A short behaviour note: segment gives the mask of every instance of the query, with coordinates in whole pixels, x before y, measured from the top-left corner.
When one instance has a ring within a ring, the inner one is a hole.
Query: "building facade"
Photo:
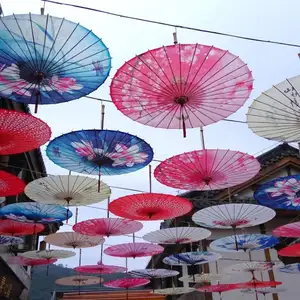
[[[21,266],[14,265],[10,265],[6,262],[9,256],[17,255],[19,252],[33,250],[37,249],[39,236],[24,236],[24,243],[13,247],[0,247],[0,299],[6,299],[13,300],[20,299],[24,300],[28,298],[30,287],[31,278],[30,277],[30,269],[26,269]],[[27,183],[36,179],[46,176],[46,170],[40,149],[35,149],[35,150],[24,153],[8,156],[0,156],[0,169],[11,173],[17,176]],[[18,111],[21,112],[30,113],[28,106],[18,103],[10,101],[6,99],[0,98],[0,108]],[[18,202],[25,202],[32,201],[24,194],[21,195],[10,197],[0,199],[2,203],[1,206]],[[54,224],[49,226],[45,226],[45,230],[39,235],[46,235],[50,232],[54,232],[58,230],[60,224]]]
[[[256,203],[253,197],[254,192],[258,186],[270,180],[283,176],[299,174],[300,170],[300,163],[299,150],[285,143],[261,155],[257,158],[261,165],[261,170],[253,179],[245,183],[230,189],[232,203]],[[206,207],[219,204],[229,203],[228,189],[204,192],[193,191],[180,195],[191,200],[194,205],[194,210],[188,215],[180,217],[175,220],[169,220],[162,223],[160,227],[165,228],[176,226],[187,226],[187,224],[192,224],[191,217],[194,212]],[[296,275],[273,271],[255,274],[257,279],[266,281],[275,280],[283,282],[282,287],[288,290],[279,294],[272,294],[266,295],[265,299],[269,300],[274,299],[295,300],[297,298],[297,282],[300,278]],[[155,256],[149,263],[148,267],[150,268],[154,265],[157,268],[164,267],[162,260],[167,255],[173,253],[194,251],[198,249],[203,250],[209,250],[209,244],[213,240],[234,234],[231,230],[217,230],[213,229],[209,240],[202,241],[191,245],[176,245],[166,246],[164,254]],[[297,215],[297,211],[276,211],[276,217],[268,223],[238,231],[237,234],[263,233],[272,234],[272,230],[281,225],[296,221]],[[208,272],[217,273],[221,273],[225,267],[250,260],[247,253],[228,253],[222,252],[222,257],[218,262],[204,265],[197,267],[196,273]],[[281,243],[274,249],[262,251],[255,251],[252,255],[251,259],[257,261],[269,261],[281,263],[281,261],[285,264],[299,262],[300,258],[286,258],[277,256],[277,250],[284,247],[289,244],[292,240],[288,239],[281,239]],[[221,299],[218,293],[204,295],[198,292],[183,295],[177,298],[192,300],[197,299],[210,300]],[[241,299],[246,300],[255,299],[255,294],[243,294],[239,291],[231,291],[223,294],[223,300],[236,299]],[[231,283],[249,281],[251,278],[250,274],[244,273],[237,276],[232,276],[227,280],[221,281],[221,283]],[[184,275],[193,271],[189,268],[185,268],[177,267],[176,269]],[[170,278],[163,283],[167,286],[171,285]],[[182,282],[176,280],[175,285],[179,286],[183,286]],[[183,285],[187,286],[187,282]]]

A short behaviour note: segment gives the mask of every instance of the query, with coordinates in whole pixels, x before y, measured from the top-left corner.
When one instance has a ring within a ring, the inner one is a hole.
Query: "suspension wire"
[[[92,11],[112,16],[119,17],[126,19],[134,20],[136,21],[165,26],[174,28],[200,32],[210,34],[245,40],[255,42],[273,44],[284,46],[300,48],[300,45],[298,44],[289,43],[281,41],[268,40],[264,39],[245,36],[227,33],[216,31],[209,30],[193,27],[168,23],[155,20],[147,19],[131,16],[120,14],[115,13],[97,9],[95,8],[78,5],[70,3],[63,3],[58,1],[46,0],[41,0],[41,1],[59,5],[63,5],[80,9]]]

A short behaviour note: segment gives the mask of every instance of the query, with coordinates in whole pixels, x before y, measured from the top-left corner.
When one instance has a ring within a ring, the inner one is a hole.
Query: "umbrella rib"
[[[33,28],[33,24],[32,20],[31,13],[29,13],[30,24],[32,37],[33,45],[34,50],[35,54],[36,70],[38,70],[38,59],[36,46],[34,34]],[[23,37],[24,39],[24,36]]]
[[[39,70],[42,70],[42,66],[44,57],[46,44],[47,37],[46,33],[44,36],[43,49],[41,58],[41,62],[39,68]],[[47,14],[46,21],[45,32],[48,32],[48,26],[49,18],[49,14]]]

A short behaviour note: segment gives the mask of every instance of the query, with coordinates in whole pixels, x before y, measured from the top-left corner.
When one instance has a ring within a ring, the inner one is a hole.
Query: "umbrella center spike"
[[[204,176],[203,180],[206,185],[209,185],[212,180],[212,177],[207,177],[209,176],[205,177]]]
[[[33,76],[35,80],[35,82],[38,82],[36,83],[41,84],[45,77],[45,74],[43,72],[37,71],[35,72],[34,72]]]
[[[189,99],[187,98],[189,97],[183,96],[179,96],[181,97],[176,97],[174,100],[174,102],[182,106],[187,103]]]
[[[105,156],[101,155],[103,156],[97,156],[93,161],[94,163],[100,167],[104,167],[108,166],[108,167],[112,166],[112,165],[114,162],[114,160],[109,157]]]

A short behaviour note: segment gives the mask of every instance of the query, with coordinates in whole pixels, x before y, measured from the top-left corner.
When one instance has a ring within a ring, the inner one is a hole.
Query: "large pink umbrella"
[[[103,261],[100,261],[96,264],[98,265],[87,265],[81,266],[74,268],[75,271],[79,273],[101,274],[110,274],[119,272],[123,272],[127,271],[127,268],[119,266],[110,265],[106,265],[101,262]]]

